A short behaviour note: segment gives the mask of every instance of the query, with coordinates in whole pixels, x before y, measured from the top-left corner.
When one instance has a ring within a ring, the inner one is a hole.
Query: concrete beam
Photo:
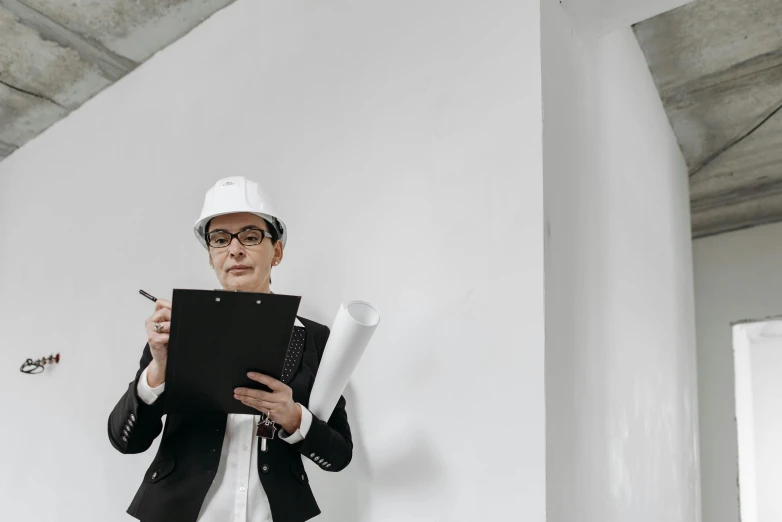
[[[106,78],[112,81],[117,80],[135,68],[138,64],[132,60],[116,54],[97,43],[89,40],[75,33],[19,0],[0,0],[0,5],[11,12],[23,23],[38,32],[42,38],[55,42],[62,46],[74,49],[84,61],[97,67]]]
[[[782,101],[776,103],[771,107],[756,121],[751,123],[749,128],[729,140],[718,149],[703,159],[697,164],[691,166],[689,170],[689,178],[696,175],[734,147],[747,139],[760,129],[782,110]]]
[[[8,156],[14,152],[18,148],[17,146],[0,141],[0,160]]]
[[[41,94],[38,94],[28,90],[19,87],[14,85],[9,82],[4,81],[0,79],[0,84],[20,94],[31,96],[50,103],[67,110],[67,108],[63,106],[56,101]]]
[[[757,199],[741,204],[692,214],[692,238],[696,239],[778,222],[782,222],[782,193]]]
[[[21,145],[28,141],[53,124],[69,114],[68,110],[34,96],[26,94],[0,84],[0,141],[10,144]]]
[[[722,208],[740,205],[758,201],[766,198],[780,196],[782,195],[782,178],[771,180],[765,180],[758,183],[748,183],[739,185],[739,186],[691,199],[691,210],[693,214],[704,213]]]
[[[782,48],[773,51],[755,56],[722,70],[693,79],[682,84],[663,89],[660,93],[665,108],[669,111],[675,111],[685,109],[692,105],[693,99],[703,97],[710,98],[717,97],[727,92],[736,91],[745,91],[757,85],[768,84],[778,85],[782,79]]]

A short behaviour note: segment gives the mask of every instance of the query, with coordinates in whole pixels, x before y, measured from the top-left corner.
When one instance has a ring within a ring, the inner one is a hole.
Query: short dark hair
[[[265,224],[266,223],[268,231],[269,231],[272,237],[270,238],[273,245],[280,239],[278,229],[271,223],[268,220],[264,219]]]

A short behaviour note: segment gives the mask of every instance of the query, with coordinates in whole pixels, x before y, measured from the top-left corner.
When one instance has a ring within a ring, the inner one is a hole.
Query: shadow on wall
[[[309,473],[317,499],[323,513],[319,519],[325,522],[358,522],[369,519],[368,512],[372,496],[380,494],[384,497],[395,497],[405,500],[423,496],[431,499],[430,493],[439,491],[442,484],[443,470],[436,457],[433,444],[421,433],[408,433],[408,426],[400,426],[401,433],[391,436],[399,445],[391,450],[399,453],[371,459],[364,443],[364,433],[357,415],[359,401],[352,385],[348,384],[344,394],[346,399],[354,445],[353,460],[347,469],[337,474],[323,473],[313,464],[306,462],[313,472]]]

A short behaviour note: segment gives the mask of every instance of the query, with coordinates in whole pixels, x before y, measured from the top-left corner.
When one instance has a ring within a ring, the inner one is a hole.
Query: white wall
[[[782,320],[736,325],[733,330],[736,389],[736,415],[739,456],[740,509],[742,522],[777,522],[782,519],[782,503],[778,494],[782,486],[782,418],[779,414],[782,409],[782,345]]]
[[[782,407],[782,340],[778,338],[769,340],[753,342],[750,351],[752,375],[754,436],[755,436],[756,478],[758,517],[757,522],[777,522],[782,519],[782,504],[779,493],[782,488],[782,417],[780,413]]]
[[[309,468],[326,521],[404,521],[544,520],[543,229],[539,2],[496,0],[277,2],[243,0],[228,8],[0,164],[0,405],[6,419],[0,432],[0,519],[17,521],[119,521],[153,455],[123,456],[111,450],[106,434],[106,416],[132,377],[144,342],[143,322],[152,309],[136,290],[167,296],[174,287],[214,288],[217,283],[191,231],[206,189],[222,175],[245,174],[260,181],[285,213],[292,234],[284,263],[274,274],[276,292],[304,294],[303,313],[329,323],[342,299],[363,298],[378,305],[384,320],[348,391],[349,409],[357,444],[355,461],[344,474],[326,474]],[[64,354],[60,366],[38,377],[20,374],[21,361],[55,351]]]
[[[740,520],[744,522],[758,522],[757,513],[757,506],[755,432],[752,373],[752,361],[750,355],[752,344],[747,330],[748,324],[739,324],[733,327],[733,346],[736,384],[735,393],[738,452],[739,457],[738,480],[741,486],[740,513]]]
[[[779,274],[782,257],[782,224],[775,224],[697,240],[694,244],[700,414],[700,429],[706,436],[702,437],[701,452],[704,520],[711,522],[739,522],[738,465],[734,384],[734,364],[732,348],[731,323],[747,319],[761,319],[782,314],[782,279]]]
[[[547,515],[548,522],[691,522],[700,520],[698,461],[695,344],[687,170],[640,49],[629,27],[593,42],[581,42],[556,1],[542,1],[544,113],[544,172],[547,237],[546,264]]]

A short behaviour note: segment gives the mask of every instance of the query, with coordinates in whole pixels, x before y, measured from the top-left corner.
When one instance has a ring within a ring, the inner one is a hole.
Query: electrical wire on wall
[[[46,364],[55,364],[60,362],[60,354],[58,353],[55,355],[51,355],[47,357],[43,357],[35,361],[28,359],[23,364],[20,369],[21,373],[34,374],[38,374],[43,372]]]

